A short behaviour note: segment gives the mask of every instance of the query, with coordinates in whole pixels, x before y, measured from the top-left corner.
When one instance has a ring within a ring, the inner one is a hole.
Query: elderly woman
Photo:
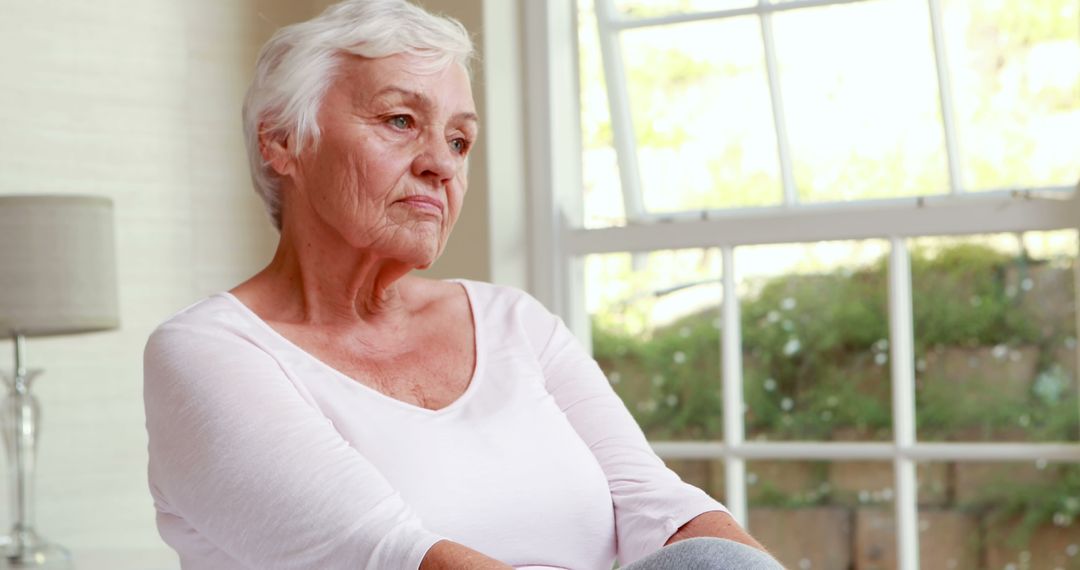
[[[245,569],[552,568],[608,570],[615,559],[631,568],[778,568],[775,562],[732,520],[724,507],[665,468],[599,370],[558,319],[523,292],[476,282],[426,280],[410,273],[436,261],[459,214],[466,189],[467,156],[480,131],[467,72],[472,46],[461,25],[400,0],[348,0],[310,21],[281,29],[262,50],[245,105],[244,122],[254,182],[281,236],[271,264],[243,284],[180,311],[152,333],[145,352],[145,395],[150,456],[149,477],[161,535],[179,554],[184,569]]]

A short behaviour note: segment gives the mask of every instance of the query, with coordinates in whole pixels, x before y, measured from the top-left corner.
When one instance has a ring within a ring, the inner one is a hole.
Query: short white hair
[[[254,188],[262,199],[276,229],[281,229],[280,179],[263,158],[260,148],[260,133],[288,136],[293,154],[299,155],[306,144],[318,144],[320,133],[317,117],[324,95],[334,79],[344,54],[350,54],[373,59],[405,53],[430,62],[433,73],[452,63],[460,64],[468,73],[473,52],[471,37],[461,23],[448,17],[434,15],[405,0],[345,0],[328,8],[316,18],[280,28],[262,48],[258,56],[254,77],[246,95],[243,108],[243,128]]]

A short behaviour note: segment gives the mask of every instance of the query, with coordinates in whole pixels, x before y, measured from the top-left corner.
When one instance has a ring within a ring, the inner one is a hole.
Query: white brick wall
[[[114,199],[122,327],[116,331],[77,337],[28,340],[28,364],[48,369],[35,385],[44,413],[37,482],[38,531],[73,551],[78,569],[178,569],[176,557],[157,536],[145,477],[146,445],[141,390],[141,351],[151,328],[173,312],[211,292],[227,288],[258,269],[271,255],[275,238],[250,187],[239,127],[239,109],[257,48],[275,26],[306,16],[308,6],[286,0],[48,0],[0,0],[0,193],[71,193],[105,195]],[[0,522],[5,530],[10,524],[9,491],[0,493]],[[0,370],[11,371],[11,341],[0,341]],[[6,471],[0,486],[7,487]]]

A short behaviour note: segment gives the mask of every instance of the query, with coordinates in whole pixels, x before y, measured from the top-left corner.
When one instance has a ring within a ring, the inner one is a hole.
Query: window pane
[[[593,228],[624,225],[626,221],[620,177],[615,153],[603,66],[598,40],[593,0],[578,0],[578,26],[579,70],[582,140],[583,226]]]
[[[789,569],[894,568],[896,559],[896,545],[893,518],[894,490],[892,462],[817,462],[795,461],[753,461],[747,463],[747,481],[750,506],[749,531]]]
[[[630,103],[638,149],[638,159],[645,209],[652,213],[777,204],[782,198],[774,128],[757,17],[742,17],[708,22],[625,31],[621,36],[628,77]]]
[[[775,39],[789,133],[795,179],[801,201],[813,202],[921,195],[948,192],[948,180],[927,4],[908,0],[880,0],[837,6],[779,12],[774,17]]]
[[[911,255],[916,362],[916,398],[919,439],[935,441],[1076,441],[1078,428],[1076,315],[1074,275],[1076,270],[1077,236],[1073,230],[989,236],[921,238],[912,241]]]
[[[920,484],[944,484],[947,488],[946,502],[919,505],[920,554],[923,568],[999,568],[1030,569],[1080,568],[1080,465],[1039,462],[1031,463],[1002,463],[968,462],[923,464],[919,470]],[[949,475],[938,482],[936,477],[942,473]]]
[[[746,426],[748,438],[760,440],[886,440],[891,438],[891,398],[884,261],[889,246],[885,241],[864,241],[739,247],[735,258],[742,318],[744,366],[744,390],[747,406]]]
[[[973,190],[1074,184],[1080,176],[1080,5],[1076,0],[1005,0],[990,2],[983,0],[943,0],[942,5],[956,111],[965,184]]]
[[[719,439],[721,435],[721,400],[719,306],[721,300],[720,255],[715,249],[655,252],[636,256],[627,253],[586,256],[586,304],[591,317],[594,356],[614,387],[650,439]]]
[[[670,15],[674,14],[713,11],[748,7],[756,4],[758,0],[614,0],[615,7],[624,15],[638,18]]]

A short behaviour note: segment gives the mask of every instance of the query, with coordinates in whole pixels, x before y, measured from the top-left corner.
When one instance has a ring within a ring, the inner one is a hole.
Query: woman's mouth
[[[443,209],[443,203],[438,199],[434,197],[419,195],[405,197],[396,202],[403,204],[420,212],[442,215]]]

